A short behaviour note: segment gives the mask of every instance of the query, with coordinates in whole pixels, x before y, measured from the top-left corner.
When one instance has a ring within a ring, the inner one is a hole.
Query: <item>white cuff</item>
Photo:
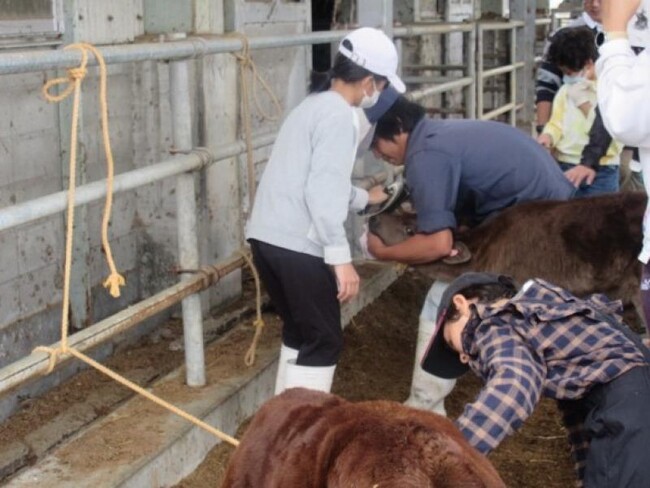
[[[328,246],[324,247],[324,259],[325,263],[332,265],[344,264],[352,262],[350,249],[348,244],[338,246]]]
[[[350,204],[351,209],[357,211],[365,209],[368,203],[369,197],[369,192],[361,188],[353,186],[351,195]]]

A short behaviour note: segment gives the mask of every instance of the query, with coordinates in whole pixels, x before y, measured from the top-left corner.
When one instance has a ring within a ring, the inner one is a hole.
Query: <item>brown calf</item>
[[[267,402],[256,414],[230,461],[222,488],[460,488],[501,488],[506,487],[489,461],[470,446],[451,421],[439,415],[407,407],[396,402],[380,401],[352,403],[334,395],[300,388],[288,390]]]
[[[627,304],[633,303],[639,316],[643,316],[640,304],[639,289],[641,266],[637,258],[642,242],[641,225],[647,199],[644,192],[627,192],[567,201],[538,201],[521,204],[507,209],[478,227],[457,234],[455,238],[465,243],[472,254],[472,259],[464,264],[450,265],[438,262],[421,265],[418,269],[434,278],[449,280],[469,270],[495,272],[509,274],[522,283],[532,277],[542,278],[566,288],[575,294],[604,293]],[[389,245],[404,241],[413,231],[416,217],[412,214],[380,214],[371,220],[370,229]]]

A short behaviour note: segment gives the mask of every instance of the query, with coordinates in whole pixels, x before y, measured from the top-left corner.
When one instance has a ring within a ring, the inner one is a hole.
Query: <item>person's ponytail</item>
[[[309,93],[317,93],[326,91],[330,89],[333,77],[332,75],[332,71],[331,69],[325,72],[320,72],[312,71],[310,76],[310,80]]]

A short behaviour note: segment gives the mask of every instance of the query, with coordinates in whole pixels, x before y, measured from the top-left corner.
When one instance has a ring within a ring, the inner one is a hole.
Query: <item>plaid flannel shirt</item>
[[[582,428],[583,412],[575,409],[581,402],[570,402],[585,396],[592,387],[609,382],[635,366],[646,364],[643,354],[630,339],[610,324],[598,319],[599,312],[615,317],[620,323],[621,302],[608,300],[604,295],[592,295],[585,299],[579,299],[563,289],[538,279],[530,281],[516,296],[499,306],[478,307],[462,333],[462,343],[465,353],[470,356],[470,368],[486,382],[476,401],[468,405],[456,423],[470,443],[481,452],[487,453],[496,447],[507,436],[518,430],[531,413],[542,395],[559,400],[567,429],[578,476],[581,480],[589,442],[586,432]]]

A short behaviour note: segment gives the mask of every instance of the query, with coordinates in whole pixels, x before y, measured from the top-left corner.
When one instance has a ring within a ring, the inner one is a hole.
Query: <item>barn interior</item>
[[[409,97],[423,104],[431,117],[497,120],[534,133],[534,73],[548,34],[581,12],[581,1],[509,0],[1,0],[0,9],[0,161],[0,482],[6,486],[109,487],[216,486],[219,474],[209,472],[205,481],[192,481],[192,474],[219,449],[228,453],[243,424],[272,394],[278,359],[280,325],[249,266],[243,231],[254,193],[283,117],[306,96],[309,72],[328,70],[339,39],[356,26],[379,27],[395,40]],[[401,265],[365,261],[357,243],[352,248],[362,276],[362,293],[343,308],[343,326],[370,324],[376,319],[368,309],[402,290],[392,308],[404,321],[413,347],[418,308],[414,286],[424,295],[429,284]],[[353,181],[361,186],[395,179],[395,170],[367,153],[354,164]],[[413,358],[412,351],[403,353],[405,386],[386,394],[386,385],[374,385],[373,393],[402,402]],[[358,375],[357,364],[338,372],[334,390],[353,398],[356,390],[345,378]],[[537,444],[560,439],[559,423],[553,421],[531,436]],[[351,244],[358,242],[364,218],[352,215],[346,225]],[[534,469],[546,475],[558,461],[551,457]],[[567,486],[567,479],[540,479],[544,486]],[[104,68],[94,54],[77,46],[86,42],[103,56]],[[56,98],[79,85],[80,97]],[[104,116],[108,120],[109,154],[106,149]],[[505,460],[502,470],[516,469]],[[395,337],[385,337],[387,350]],[[535,455],[527,464],[542,463]]]

